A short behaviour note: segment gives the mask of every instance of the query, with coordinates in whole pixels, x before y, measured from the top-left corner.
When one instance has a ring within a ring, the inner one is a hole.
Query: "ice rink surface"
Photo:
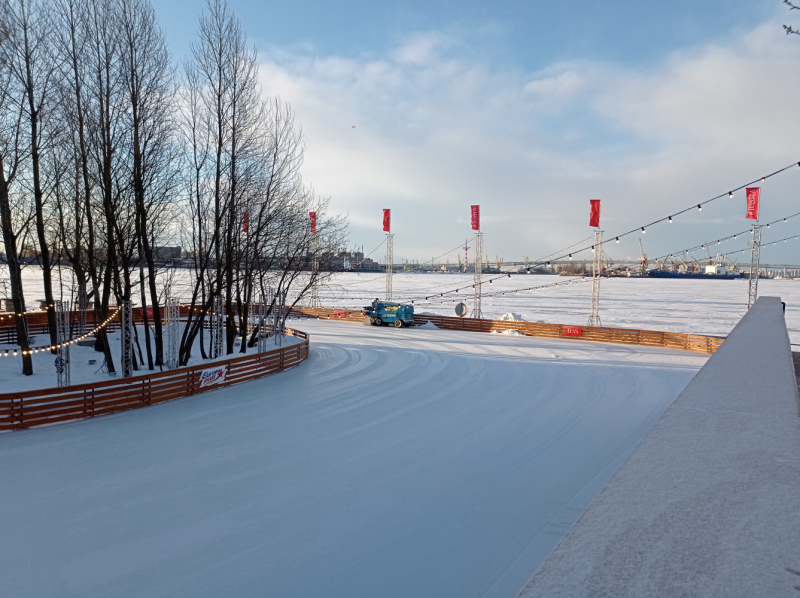
[[[627,455],[707,359],[705,355],[641,347],[451,331],[362,327],[357,324],[292,320],[291,325],[311,333],[311,355],[308,363],[274,376],[166,404],[85,421],[0,435],[0,578],[4,597],[194,597],[247,596],[447,597],[514,596]]]

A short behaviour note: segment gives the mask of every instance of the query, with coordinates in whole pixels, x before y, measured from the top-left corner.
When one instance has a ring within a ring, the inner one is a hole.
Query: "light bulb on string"
[[[620,242],[619,237],[616,237],[615,241],[617,242],[615,243],[619,243]]]
[[[729,192],[728,195],[731,199],[733,196],[733,192]]]
[[[641,227],[641,232],[644,234],[646,234],[645,228],[643,227]]]
[[[702,211],[702,207],[701,204],[698,204],[698,211]]]
[[[669,221],[670,225],[673,221],[673,219],[671,215],[668,219],[668,223]]]

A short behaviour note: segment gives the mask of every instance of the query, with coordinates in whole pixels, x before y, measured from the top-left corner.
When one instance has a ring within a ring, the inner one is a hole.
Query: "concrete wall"
[[[800,596],[800,423],[797,388],[788,335],[779,298],[761,297],[632,454],[519,595],[523,597],[713,597]]]

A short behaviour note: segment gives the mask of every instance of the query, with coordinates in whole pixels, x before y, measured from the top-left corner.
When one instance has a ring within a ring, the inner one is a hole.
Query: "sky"
[[[800,37],[785,35],[782,24],[800,25],[800,13],[792,13],[779,0],[642,2],[426,1],[355,1],[332,3],[309,0],[281,3],[233,0],[229,3],[258,52],[263,93],[290,102],[305,135],[304,177],[320,196],[330,197],[330,210],[350,216],[350,243],[383,260],[381,209],[392,208],[395,260],[426,261],[454,249],[470,237],[469,205],[481,204],[484,249],[490,260],[536,260],[588,237],[589,198],[602,199],[601,228],[609,239],[800,161]],[[744,190],[717,202],[605,247],[612,259],[639,258],[638,237],[649,256],[672,253],[746,229]],[[176,61],[187,57],[203,4],[184,0],[153,0]],[[800,167],[762,182],[762,222],[800,212]],[[800,264],[800,239],[764,248],[765,261]],[[799,216],[764,230],[765,242],[800,234]],[[713,248],[712,253],[745,248],[741,237]]]

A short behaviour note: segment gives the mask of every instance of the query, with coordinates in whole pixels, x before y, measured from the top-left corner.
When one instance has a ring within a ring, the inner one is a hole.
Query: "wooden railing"
[[[183,397],[276,373],[300,364],[308,358],[309,348],[308,335],[302,331],[287,329],[288,333],[303,340],[299,343],[264,352],[213,361],[169,371],[143,375],[127,379],[13,393],[0,393],[0,431],[19,429],[96,416],[145,406]],[[224,382],[200,388],[201,372],[206,369],[227,366],[227,372]]]
[[[415,319],[416,325],[431,322],[439,328],[487,333],[508,330],[516,330],[529,336],[648,346],[671,348],[710,354],[714,353],[723,342],[724,338],[710,336],[632,329],[584,326],[580,327],[555,324],[449,317],[445,316],[416,314]],[[361,322],[365,319],[360,310],[340,310],[325,308],[295,307],[290,315],[342,321]]]

